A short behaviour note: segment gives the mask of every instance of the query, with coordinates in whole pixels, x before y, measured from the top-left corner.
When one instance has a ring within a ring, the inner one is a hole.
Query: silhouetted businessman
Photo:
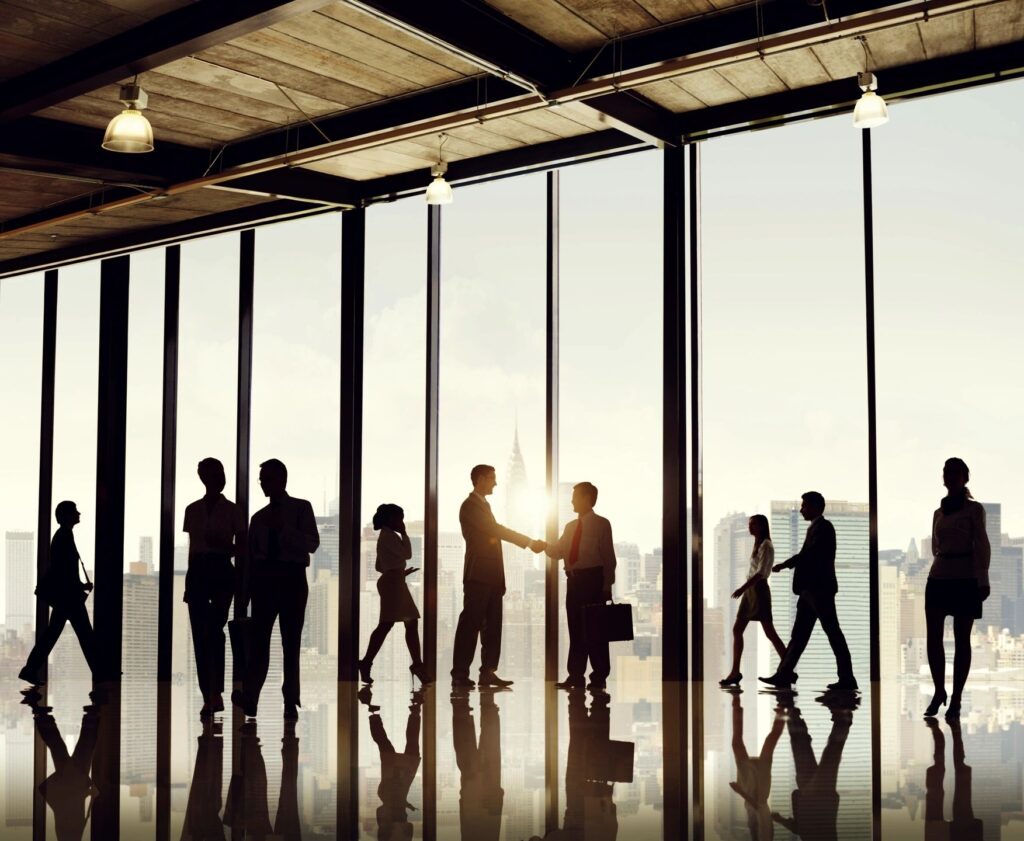
[[[566,800],[562,837],[582,841],[615,841],[618,829],[617,809],[613,799],[613,783],[607,780],[607,769],[599,768],[594,759],[602,753],[602,745],[608,744],[610,727],[609,696],[603,692],[595,693],[591,707],[588,713],[585,694],[578,686],[569,690],[568,704],[569,741],[567,755],[565,784]]]
[[[81,728],[73,753],[69,753],[55,720],[46,708],[33,706],[36,732],[49,750],[54,771],[39,785],[40,793],[53,812],[54,829],[57,841],[81,841],[90,813],[85,801],[98,795],[98,790],[92,778],[92,764],[99,733],[99,713],[96,707],[86,707],[81,724]]]
[[[769,732],[765,738],[759,756],[750,756],[745,746],[743,726],[743,710],[740,698],[740,690],[732,691],[732,749],[736,767],[736,780],[729,785],[743,799],[747,817],[747,822],[752,841],[770,841],[774,836],[774,826],[768,801],[771,789],[773,757],[775,748],[785,727],[785,718],[781,710],[777,712]]]
[[[580,482],[573,487],[572,506],[578,517],[568,522],[560,539],[555,543],[547,546],[545,550],[552,559],[563,559],[567,583],[565,602],[569,635],[567,663],[568,678],[557,685],[565,689],[584,686],[588,659],[591,665],[591,689],[605,688],[610,671],[609,643],[606,638],[586,634],[585,607],[610,601],[615,577],[616,564],[611,525],[607,519],[596,514],[594,510],[599,490],[590,482]]]
[[[504,792],[501,786],[501,747],[499,711],[492,693],[480,693],[481,729],[478,743],[468,695],[456,694],[451,697],[453,712],[453,738],[457,765],[461,773],[460,796],[460,821],[461,837],[475,841],[498,841],[501,830]]]
[[[220,817],[222,805],[223,775],[223,739],[213,731],[215,726],[211,719],[203,722],[203,730],[197,741],[197,752],[181,835],[182,841],[220,841],[225,838],[224,827]]]
[[[933,765],[926,772],[925,841],[982,841],[984,826],[983,821],[974,816],[972,801],[972,768],[966,764],[962,733],[959,719],[954,719],[949,722],[953,742],[954,786],[951,822],[945,822],[944,810],[945,739],[937,720],[925,719],[934,739]]]
[[[547,546],[543,541],[534,540],[497,523],[486,498],[497,484],[495,469],[488,465],[477,465],[471,470],[472,491],[460,507],[460,523],[466,546],[463,582],[464,602],[458,621],[454,643],[452,677],[453,688],[472,688],[475,684],[469,677],[469,670],[475,654],[478,637],[481,643],[480,687],[498,687],[511,685],[512,681],[499,678],[496,673],[500,657],[502,628],[502,599],[506,590],[501,541],[508,541],[522,548],[530,547],[537,554]]]
[[[42,680],[41,672],[66,623],[70,622],[79,640],[83,654],[91,670],[95,675],[95,645],[93,631],[84,602],[92,588],[92,583],[82,583],[78,573],[80,558],[73,535],[73,529],[80,521],[80,514],[74,501],[62,501],[56,506],[55,515],[59,526],[51,542],[48,567],[37,588],[37,595],[52,607],[46,630],[33,648],[19,674],[19,678],[37,686]]]
[[[206,458],[198,463],[198,475],[206,489],[205,497],[188,505],[185,510],[183,530],[189,535],[188,571],[186,575],[184,599],[188,606],[199,685],[205,701],[200,714],[204,718],[224,709],[225,636],[224,630],[235,589],[236,577],[231,557],[238,557],[241,565],[246,541],[246,524],[240,507],[225,498],[222,492],[226,483],[223,464],[215,458]]]
[[[306,572],[311,555],[319,546],[319,537],[312,505],[306,500],[291,497],[286,493],[287,469],[278,459],[272,459],[261,464],[259,478],[264,493],[270,500],[268,505],[252,516],[248,541],[249,580],[252,602],[252,644],[242,694],[233,693],[232,700],[242,706],[247,716],[255,717],[261,692],[268,672],[271,634],[274,624],[278,619],[283,653],[284,720],[297,720],[300,701],[299,651],[308,595]]]
[[[420,736],[422,692],[413,692],[406,726],[404,751],[399,754],[388,737],[377,707],[372,705],[369,688],[360,691],[360,700],[367,704],[371,712],[369,722],[371,736],[378,747],[381,765],[381,776],[377,794],[382,802],[376,811],[379,841],[390,841],[394,839],[412,839],[413,825],[408,819],[408,811],[415,808],[408,801],[409,792],[420,766]]]
[[[795,768],[797,786],[791,797],[793,816],[787,819],[777,812],[772,815],[773,820],[805,841],[838,841],[837,822],[840,799],[837,789],[837,778],[843,750],[852,722],[852,710],[832,704],[832,728],[819,762],[815,758],[809,731],[797,707],[788,709],[789,718],[788,727]]]
[[[772,567],[774,572],[794,568],[792,591],[799,596],[792,634],[784,656],[773,676],[759,678],[764,682],[777,687],[790,687],[796,678],[795,668],[810,639],[815,623],[820,621],[835,655],[839,680],[829,686],[829,690],[850,691],[859,688],[853,673],[850,651],[838,621],[836,609],[837,580],[835,572],[836,534],[833,524],[824,518],[825,500],[819,492],[810,491],[802,495],[801,515],[810,522],[801,551],[785,561]]]

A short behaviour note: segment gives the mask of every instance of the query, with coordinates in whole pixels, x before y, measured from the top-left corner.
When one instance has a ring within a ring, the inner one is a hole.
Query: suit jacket
[[[258,564],[277,563],[309,566],[311,553],[315,552],[319,546],[319,536],[312,505],[306,500],[285,495],[278,503],[270,503],[253,515],[250,523],[248,545],[250,558]],[[282,526],[276,529],[272,527],[274,505],[280,505]]]
[[[49,556],[49,564],[40,584],[39,594],[51,605],[81,603],[85,587],[79,576],[79,555],[71,528],[63,526],[58,528],[52,539]]]
[[[466,545],[463,583],[472,581],[500,588],[505,593],[505,579],[501,541],[509,541],[525,549],[531,540],[524,535],[497,523],[488,503],[472,492],[461,506],[459,516],[461,528]]]
[[[787,561],[786,565],[794,568],[792,587],[793,593],[798,595],[804,591],[835,594],[838,589],[835,571],[836,543],[836,535],[834,525],[822,516],[809,525],[801,551]]]

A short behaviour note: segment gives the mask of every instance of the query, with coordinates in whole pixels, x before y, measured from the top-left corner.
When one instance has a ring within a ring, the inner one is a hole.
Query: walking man
[[[775,674],[759,679],[766,683],[781,688],[789,688],[796,679],[795,668],[808,643],[815,624],[820,621],[835,655],[839,680],[827,687],[833,691],[854,691],[859,688],[853,673],[850,651],[838,621],[835,602],[838,586],[835,572],[836,538],[835,528],[830,521],[824,518],[825,498],[815,490],[802,494],[801,516],[810,523],[800,552],[772,568],[774,572],[794,568],[792,591],[799,596],[790,642]]]

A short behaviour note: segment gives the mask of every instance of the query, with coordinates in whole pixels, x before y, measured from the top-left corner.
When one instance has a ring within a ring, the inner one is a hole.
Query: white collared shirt
[[[614,582],[616,563],[610,522],[592,510],[567,523],[561,537],[555,544],[549,545],[547,553],[550,557],[564,559],[563,567],[568,571],[568,560],[575,532],[579,526],[583,529],[580,539],[577,560],[572,569],[576,570],[601,567],[604,571],[604,586],[609,589]]]

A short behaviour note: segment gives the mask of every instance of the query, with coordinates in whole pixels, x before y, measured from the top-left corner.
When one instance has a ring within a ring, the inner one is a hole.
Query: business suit
[[[488,503],[481,495],[474,492],[469,495],[460,508],[459,519],[466,546],[463,582],[465,603],[459,617],[454,643],[452,678],[467,679],[476,648],[478,635],[481,642],[481,675],[494,674],[500,658],[502,623],[502,600],[506,587],[501,541],[508,541],[522,548],[528,547],[530,541],[528,537],[497,523]]]
[[[822,516],[817,516],[809,526],[801,551],[779,566],[779,568],[794,568],[792,591],[799,596],[796,615],[790,641],[778,670],[779,675],[791,675],[808,643],[816,621],[820,622],[835,655],[839,680],[854,682],[850,652],[838,620],[835,603],[838,586],[835,572],[836,534],[833,524]]]

